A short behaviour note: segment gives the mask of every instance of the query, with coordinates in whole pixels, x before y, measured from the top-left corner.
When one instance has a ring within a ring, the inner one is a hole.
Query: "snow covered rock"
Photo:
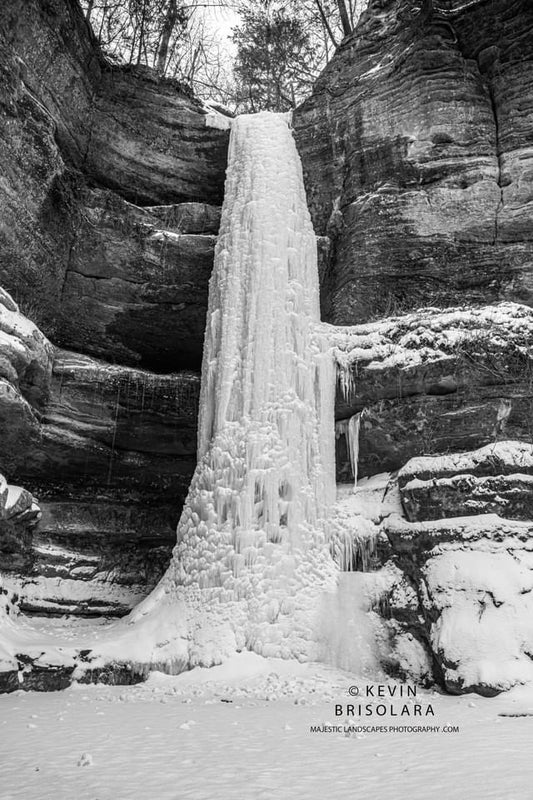
[[[36,524],[40,516],[40,510],[37,501],[29,491],[19,486],[8,485],[8,490],[5,502],[0,510],[0,520],[7,520],[18,523],[22,522],[26,524]]]
[[[391,593],[388,604],[392,614],[404,630],[414,633],[419,641],[425,642],[439,668],[441,680],[448,691],[459,693],[473,691],[486,695],[492,695],[533,679],[533,668],[530,654],[533,650],[532,602],[533,576],[531,553],[533,538],[533,522],[505,520],[493,514],[410,523],[398,515],[390,515],[384,526],[398,565],[403,572],[403,590],[399,581]]]
[[[35,324],[25,317],[7,292],[3,289],[0,299],[0,436],[2,444],[0,455],[0,468],[10,475],[23,463],[25,452],[37,443],[39,430],[39,417],[49,396],[54,348]]]
[[[533,406],[529,385],[532,362],[533,312],[529,307],[513,303],[502,303],[498,305],[473,308],[461,307],[444,310],[429,308],[375,322],[345,327],[322,325],[321,330],[333,345],[338,365],[340,390],[337,397],[336,419],[344,419],[361,412],[359,473],[364,475],[401,468],[411,458],[424,454],[472,450],[502,439],[531,440],[530,422]]]
[[[529,476],[533,474],[533,444],[521,441],[503,441],[494,442],[478,450],[434,456],[421,456],[410,460],[400,470],[398,474],[398,482],[401,489],[405,488],[412,480],[426,481],[451,478],[460,474],[467,474],[478,477],[497,476],[508,476],[517,473]]]
[[[403,507],[407,517],[411,522],[450,517],[495,513],[507,519],[533,520],[533,445],[528,443],[501,441],[469,453],[411,459],[400,471],[398,477]]]
[[[34,405],[42,407],[48,395],[52,367],[53,347],[36,325],[21,313],[18,307],[4,289],[0,298],[0,378],[10,383],[23,397]]]
[[[453,692],[476,691],[481,694],[490,695],[533,680],[533,665],[531,657],[533,650],[533,572],[531,560],[531,544],[511,536],[500,541],[480,539],[474,547],[465,549],[463,545],[446,545],[429,557],[421,570],[424,611],[426,615],[430,646],[441,668],[446,688]]]
[[[9,584],[9,575],[11,571],[20,572],[27,572],[32,570],[33,556],[31,546],[33,530],[41,517],[41,511],[37,501],[30,492],[19,486],[9,485],[0,475],[0,585],[9,595],[13,595],[13,588]]]

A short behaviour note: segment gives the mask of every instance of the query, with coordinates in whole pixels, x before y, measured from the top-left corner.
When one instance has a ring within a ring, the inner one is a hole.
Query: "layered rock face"
[[[228,132],[206,125],[206,110],[173,81],[157,80],[150,70],[113,69],[103,60],[75,0],[18,2],[13,0],[0,12],[0,46],[2,50],[1,133],[0,160],[4,177],[1,190],[0,283],[55,342],[117,361],[157,369],[166,368],[199,367],[207,296],[206,285],[212,258],[212,236],[217,231],[217,209],[205,211],[206,229],[198,229],[198,215],[190,231],[190,214],[181,214],[174,206],[189,202],[218,206],[222,200]],[[131,205],[170,207],[136,217]],[[198,241],[176,238],[190,233],[209,237]],[[182,319],[169,330],[171,341],[164,342],[171,317]],[[168,237],[163,235],[166,220],[171,220]],[[159,343],[164,355],[153,357]],[[150,328],[150,342],[141,343]],[[100,187],[110,187],[114,192],[103,192]],[[198,268],[190,266],[198,255]]]
[[[219,207],[193,202],[172,205],[138,208],[109,191],[87,190],[82,197],[76,234],[62,291],[61,327],[55,338],[70,347],[110,360],[133,365],[138,364],[163,372],[189,368],[197,370],[201,360],[209,277],[212,269],[214,248],[219,220]]]
[[[425,305],[452,306],[467,303],[490,303],[509,298],[529,305],[532,300],[531,266],[532,262],[533,78],[531,55],[533,48],[533,11],[527,0],[433,4],[439,8],[429,19],[412,13],[414,5],[393,0],[373,0],[354,34],[345,41],[318,81],[312,95],[294,114],[295,131],[304,166],[308,197],[317,234],[331,236],[331,260],[323,278],[323,310],[326,320],[338,324],[352,324]]]
[[[346,482],[354,456],[358,451],[360,473],[371,475],[381,470],[395,470],[385,478],[387,493],[372,504],[376,527],[365,540],[365,520],[354,519],[348,569],[377,570],[375,584],[382,589],[375,605],[385,619],[385,660],[393,671],[423,681],[437,681],[453,692],[475,691],[489,696],[531,679],[531,550],[533,513],[532,436],[533,389],[531,384],[533,308],[512,303],[477,308],[427,309],[373,323],[342,327],[323,326],[335,347],[341,388],[337,412],[347,418],[357,413],[358,425],[338,425],[339,432],[346,429],[346,447],[337,447],[338,476]],[[358,443],[352,440],[358,428]]]
[[[533,394],[531,390],[533,190],[533,8],[524,0],[433,3],[434,14],[416,13],[415,5],[392,0],[373,0],[354,34],[345,41],[317,83],[311,97],[294,114],[295,131],[302,158],[311,211],[317,233],[329,239],[328,257],[321,276],[323,319],[341,326],[331,332],[340,369],[337,477],[345,482],[351,474],[349,453],[359,452],[359,475],[401,470],[377,505],[378,533],[361,545],[361,518],[354,523],[354,552],[371,553],[366,566],[352,557],[350,569],[379,569],[375,584],[389,587],[375,604],[387,621],[390,666],[402,674],[442,683],[450,692],[477,691],[489,695],[531,678],[531,570],[532,504],[531,457]],[[349,440],[348,418],[358,413],[359,447]]]
[[[110,67],[102,57],[75,0],[12,2],[0,9],[1,88],[0,93],[0,285],[10,293],[0,296],[0,431],[2,435],[0,470],[39,498],[42,519],[16,537],[11,521],[2,531],[2,583],[17,594],[22,610],[40,613],[124,613],[157,583],[175,542],[175,526],[195,463],[198,390],[208,284],[223,192],[228,132],[208,125],[207,110],[176,82],[158,79],[150,70]]]
[[[453,691],[480,690],[488,695],[528,676],[530,589],[532,391],[531,387],[533,151],[532,12],[525,1],[442,2],[431,19],[409,14],[400,0],[374,0],[355,34],[346,40],[293,120],[320,250],[323,317],[329,323],[320,328],[335,350],[340,376],[336,413],[341,432],[359,430],[359,475],[401,470],[399,477],[377,481],[386,503],[368,528],[353,526],[359,542],[343,567],[367,571],[386,563],[388,593],[375,603],[394,629],[392,666],[403,674],[439,681]],[[75,0],[12,0],[0,10],[0,282],[10,293],[0,291],[0,467],[10,484],[0,483],[0,581],[27,614],[123,615],[155,585],[168,562],[179,512],[195,464],[198,378],[214,242],[218,229],[228,135],[206,125],[206,111],[175,83],[156,79],[150,71],[110,68],[100,56]],[[338,480],[349,480],[355,444],[338,437]],[[493,629],[499,630],[501,646],[493,658]],[[346,424],[357,413],[359,425]]]
[[[124,614],[160,580],[175,541],[175,526],[195,463],[199,377],[195,374],[158,375],[138,369],[119,366],[53,347],[34,325],[22,315],[6,293],[0,299],[0,335],[2,342],[0,413],[3,434],[0,460],[3,471],[39,497],[40,520],[32,512],[32,494],[12,487],[6,498],[6,522],[0,518],[0,574],[3,586],[17,595],[21,610],[35,613]]]

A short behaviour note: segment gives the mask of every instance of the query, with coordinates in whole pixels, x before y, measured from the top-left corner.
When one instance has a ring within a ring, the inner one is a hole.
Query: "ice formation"
[[[306,203],[300,162],[286,115],[263,113],[237,117],[232,126],[224,205],[210,288],[203,361],[198,442],[198,463],[178,528],[178,540],[170,568],[157,590],[132,613],[129,622],[140,623],[145,617],[179,605],[188,627],[183,634],[189,654],[175,653],[176,662],[211,664],[232,651],[246,647],[267,656],[312,658],[322,591],[334,586],[336,569],[330,555],[325,520],[335,499],[334,454],[334,413],[335,373],[331,347],[314,329],[319,320],[319,292],[315,237]]]
[[[361,419],[361,413],[358,413],[345,420],[341,420],[336,423],[336,436],[345,435],[352,474],[354,479],[354,486],[357,486],[358,474],[359,446],[360,425]]]
[[[5,656],[16,669],[15,652],[36,652],[41,665],[60,661],[76,667],[74,677],[116,661],[146,672],[153,668],[175,673],[196,665],[211,666],[246,648],[264,656],[310,660],[337,649],[344,636],[350,650],[354,626],[365,637],[363,585],[354,574],[341,580],[341,596],[337,596],[339,569],[354,569],[354,547],[364,569],[374,550],[376,526],[357,515],[335,512],[335,362],[331,343],[319,323],[319,294],[316,241],[307,207],[300,163],[287,115],[263,113],[237,117],[232,124],[224,204],[210,287],[202,371],[197,465],[178,527],[177,542],[169,569],[156,589],[124,619],[65,645],[47,634],[37,640],[24,621],[9,636],[12,646]],[[347,423],[354,474],[357,469],[358,416]],[[339,612],[334,626],[330,614]]]

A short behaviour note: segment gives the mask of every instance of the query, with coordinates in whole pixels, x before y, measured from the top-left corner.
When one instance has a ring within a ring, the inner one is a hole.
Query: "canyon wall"
[[[159,79],[150,69],[112,67],[102,56],[75,0],[9,2],[0,9],[0,284],[8,293],[0,306],[2,340],[0,402],[0,469],[12,485],[23,484],[40,503],[42,520],[9,517],[0,544],[4,581],[17,591],[23,609],[39,613],[124,613],[157,582],[169,559],[181,506],[195,465],[199,378],[208,289],[224,184],[228,131],[207,125],[207,109],[176,81]]]
[[[360,477],[404,469],[395,485],[401,513],[384,524],[386,555],[405,578],[391,593],[389,607],[401,630],[421,641],[434,662],[434,676],[454,691],[489,685],[457,671],[439,625],[453,625],[453,586],[441,588],[438,546],[449,543],[448,561],[467,571],[468,552],[497,565],[503,539],[518,554],[523,582],[531,513],[529,468],[520,476],[525,443],[533,441],[531,364],[533,224],[533,11],[525,0],[442,2],[432,17],[412,13],[416,6],[395,0],[372,0],[355,33],[346,39],[293,119],[320,256],[321,299],[324,335],[331,337],[346,391],[338,390],[336,416],[340,422],[360,413]],[[75,0],[9,0],[0,11],[0,287],[0,469],[9,483],[0,480],[0,576],[28,614],[122,615],[155,585],[167,565],[183,500],[195,464],[199,377],[208,287],[220,215],[228,141],[228,130],[208,126],[207,110],[181,86],[146,69],[113,67],[104,60]],[[338,482],[352,478],[344,435],[337,437]],[[505,439],[518,440],[502,450],[507,461],[475,455]],[[476,575],[469,577],[469,614],[481,613]],[[421,465],[418,455],[454,453],[450,461]],[[458,524],[446,520],[481,512],[492,519]],[[502,540],[494,514],[511,516]],[[502,614],[523,602],[510,591]],[[480,458],[488,460],[484,473],[471,475]]]
[[[532,268],[533,252],[531,218],[533,207],[533,9],[527,0],[502,0],[434,4],[448,10],[425,20],[411,12],[417,7],[397,0],[372,0],[354,34],[346,39],[317,82],[312,95],[294,114],[295,134],[302,157],[309,203],[317,234],[331,237],[330,264],[323,276],[323,316],[334,324],[353,324],[423,306],[449,306],[510,300],[530,304],[533,298]]]

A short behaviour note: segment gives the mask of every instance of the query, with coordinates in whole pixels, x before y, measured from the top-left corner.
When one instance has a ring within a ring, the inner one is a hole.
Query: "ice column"
[[[334,436],[335,373],[331,349],[314,328],[319,321],[319,291],[315,237],[306,202],[301,165],[286,115],[266,113],[236,117],[232,126],[224,204],[210,287],[203,360],[198,443],[198,464],[180,522],[172,565],[155,595],[133,616],[137,619],[164,595],[167,604],[178,598],[183,601],[188,622],[189,663],[213,663],[233,648],[248,647],[266,655],[312,657],[314,615],[321,590],[334,586],[335,568],[329,552],[324,522],[335,499]]]

